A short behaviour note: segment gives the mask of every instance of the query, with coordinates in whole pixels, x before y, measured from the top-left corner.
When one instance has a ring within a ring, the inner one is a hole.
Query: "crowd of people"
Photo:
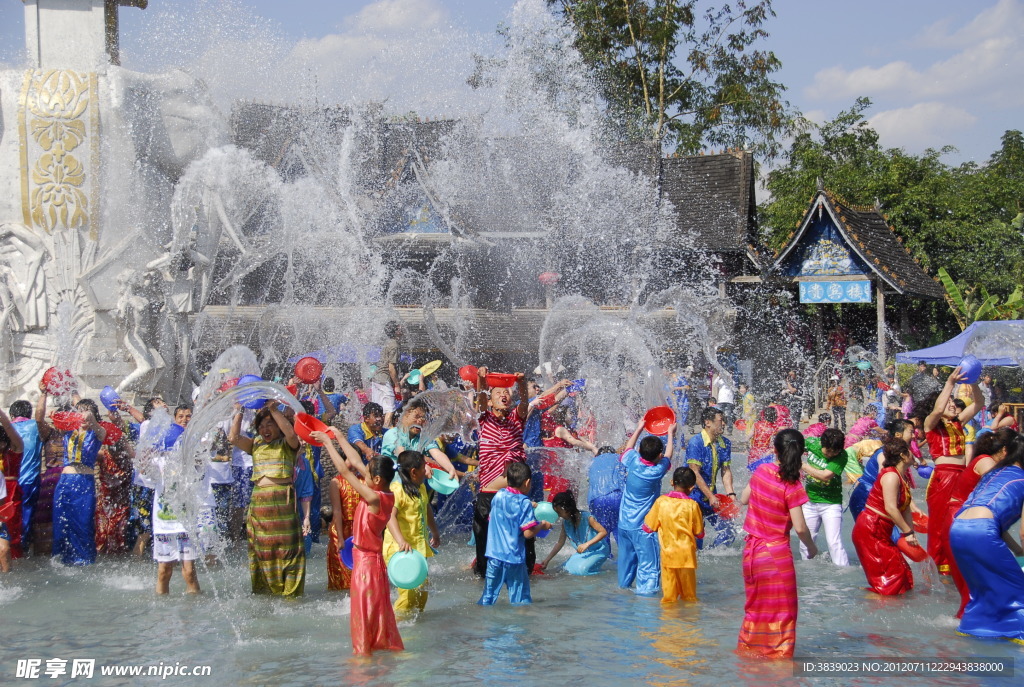
[[[668,401],[678,412],[664,435],[651,434],[642,418],[621,446],[596,445],[594,418],[569,379],[549,385],[518,372],[506,383],[493,383],[485,366],[463,385],[473,396],[478,428],[473,437],[425,435],[430,408],[416,396],[426,381],[410,386],[399,370],[401,325],[389,322],[386,343],[357,422],[344,427],[340,407],[348,402],[327,378],[295,390],[304,410],[329,428],[298,438],[295,410],[274,400],[251,410],[239,406],[203,439],[211,454],[202,469],[199,511],[186,523],[170,504],[175,483],[162,477],[191,419],[191,406],[169,407],[158,397],[138,408],[117,399],[103,417],[95,401],[72,394],[71,406],[56,405],[45,382],[35,405],[19,399],[0,417],[4,486],[0,494],[0,570],[22,555],[53,555],[66,565],[89,566],[99,553],[151,555],[157,564],[156,593],[168,593],[178,563],[188,592],[201,592],[195,560],[213,555],[212,536],[246,541],[253,593],[290,597],[303,595],[308,552],[326,529],[328,589],[350,590],[352,647],[357,654],[404,648],[396,620],[427,608],[429,580],[393,595],[386,568],[396,553],[414,551],[429,559],[442,542],[434,511],[443,498],[426,484],[435,471],[469,483],[473,493],[471,516],[476,556],[470,567],[484,580],[479,604],[496,604],[505,588],[512,604],[531,603],[530,577],[547,570],[567,542],[573,547],[563,569],[574,575],[597,575],[611,557],[614,538],[618,586],[668,603],[697,600],[698,550],[731,546],[743,529],[742,573],[747,599],[737,649],[760,656],[791,657],[796,641],[798,593],[789,533],[796,532],[802,558],[815,558],[821,529],[832,565],[851,565],[842,538],[844,479],[853,485],[847,505],[854,518],[853,544],[870,588],[881,596],[906,593],[915,583],[906,555],[924,555],[914,525],[928,514],[927,554],[961,592],[961,633],[1024,641],[1024,575],[1014,556],[1024,555],[1009,531],[1024,509],[1024,440],[1004,407],[982,423],[986,397],[980,384],[964,384],[958,368],[905,418],[860,417],[846,432],[845,396],[829,390],[829,411],[800,432],[802,395],[795,374],[788,374],[773,402],[758,410],[748,387],[727,376],[710,379],[714,395],[695,413],[698,426],[686,440],[677,439],[691,422],[690,368],[674,380]],[[558,464],[572,450],[589,453],[587,492],[582,494]],[[749,482],[736,494],[730,434],[736,431],[748,444]],[[538,564],[535,540],[557,525],[539,510],[546,500],[561,523],[557,542]],[[137,452],[159,426],[153,471],[139,469]],[[929,476],[925,510],[912,500],[915,464]],[[352,568],[343,565],[343,548],[351,537]],[[705,527],[715,530],[705,544]]]

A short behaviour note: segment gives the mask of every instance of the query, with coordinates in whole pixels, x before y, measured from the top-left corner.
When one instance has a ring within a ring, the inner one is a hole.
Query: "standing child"
[[[165,445],[163,450],[154,454],[153,461],[159,470],[160,478],[155,484],[152,511],[153,557],[157,564],[156,595],[165,595],[169,593],[170,582],[176,563],[180,561],[182,576],[186,584],[187,594],[201,594],[195,563],[200,551],[199,544],[191,539],[185,526],[179,520],[169,505],[168,496],[172,496],[177,487],[177,481],[173,478],[174,465],[167,462],[175,459],[170,452],[174,446]],[[174,441],[170,437],[180,437],[180,431],[174,432],[176,426],[172,424],[167,441]]]
[[[373,456],[365,468],[358,452],[343,438],[339,442],[349,461],[343,460],[334,445],[331,436],[323,432],[314,432],[310,434],[315,441],[323,444],[339,474],[357,491],[362,499],[356,508],[353,529],[353,566],[351,580],[351,599],[350,622],[353,650],[356,655],[367,655],[376,650],[402,651],[404,647],[390,601],[390,589],[382,551],[384,529],[388,528],[402,550],[410,550],[391,518],[395,498],[388,488],[394,478],[393,461],[381,456]],[[360,480],[352,470],[360,470],[366,482]]]
[[[698,540],[702,540],[704,535],[703,517],[700,507],[689,495],[696,485],[696,473],[688,467],[680,467],[674,471],[672,479],[672,492],[658,498],[645,518],[643,530],[647,532],[659,532],[662,584],[663,592],[662,603],[673,603],[679,600],[696,601],[696,576]]]
[[[391,534],[392,528],[384,535],[384,562],[389,562],[392,556],[400,550],[408,550],[399,545],[405,543],[428,559],[433,556],[432,547],[440,546],[440,537],[424,483],[426,476],[425,458],[419,451],[405,450],[398,457],[398,478],[389,486],[395,497],[395,505],[390,520],[401,530],[402,538],[398,539]],[[424,611],[428,596],[426,588],[428,579],[415,589],[400,589],[393,608],[397,614],[406,614]],[[428,526],[430,534],[429,545],[427,538]]]
[[[508,588],[510,603],[514,605],[523,605],[532,603],[526,559],[526,539],[534,537],[539,530],[551,530],[551,523],[536,520],[532,503],[527,495],[531,487],[531,471],[525,463],[515,462],[508,464],[504,476],[508,486],[500,490],[490,502],[490,521],[487,533],[486,552],[487,565],[484,591],[477,604],[484,605],[494,605],[503,585]]]
[[[618,527],[619,537],[618,584],[621,588],[628,589],[636,579],[636,594],[646,596],[656,595],[660,582],[660,562],[657,533],[643,531],[644,519],[660,493],[661,481],[670,468],[673,448],[674,425],[669,428],[666,443],[656,436],[645,437],[640,443],[639,452],[633,448],[644,429],[644,423],[641,419],[626,445],[620,460],[627,469],[626,483],[621,503]]]
[[[540,566],[543,571],[561,549],[568,538],[576,548],[574,553],[563,566],[569,574],[584,576],[597,574],[611,553],[607,529],[588,511],[580,511],[571,492],[565,490],[555,495],[552,501],[552,506],[563,522],[563,528],[557,543]]]

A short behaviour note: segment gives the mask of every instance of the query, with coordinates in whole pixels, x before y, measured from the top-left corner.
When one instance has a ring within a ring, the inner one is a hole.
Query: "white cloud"
[[[905,60],[894,61],[878,67],[866,66],[851,69],[841,66],[832,66],[818,72],[813,83],[807,90],[807,96],[828,100],[848,101],[857,96],[902,98],[906,101],[940,99],[970,96],[997,106],[1008,107],[1024,104],[1024,97],[1018,85],[1024,76],[1024,60],[1020,56],[1024,47],[1024,3],[1019,0],[1000,0],[997,4],[980,12],[969,24],[953,32],[949,31],[950,22],[946,20],[931,25],[913,42],[952,52],[949,56],[922,68],[917,67]]]
[[[438,0],[380,0],[366,6],[357,14],[347,20],[346,25],[351,32],[385,34],[436,28],[448,19],[448,13]]]
[[[868,120],[869,125],[877,131],[883,145],[893,147],[902,147],[913,150],[922,150],[929,147],[937,148],[949,141],[953,134],[969,128],[977,121],[977,117],[960,107],[932,101],[919,103],[912,106],[879,112]]]

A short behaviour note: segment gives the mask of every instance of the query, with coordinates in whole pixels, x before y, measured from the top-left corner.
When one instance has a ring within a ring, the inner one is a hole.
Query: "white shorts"
[[[371,382],[371,401],[379,404],[382,408],[385,414],[392,413],[395,411],[396,401],[393,387],[389,384],[383,384],[375,382]]]
[[[175,534],[153,534],[153,552],[154,560],[159,563],[168,563],[180,561],[190,561],[195,560],[200,556],[198,547],[193,544],[187,533],[179,533]]]

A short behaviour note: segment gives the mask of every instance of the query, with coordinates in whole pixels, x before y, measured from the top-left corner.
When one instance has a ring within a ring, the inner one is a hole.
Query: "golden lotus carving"
[[[96,207],[90,200],[96,196],[98,181],[98,116],[96,74],[59,70],[32,70],[25,73],[19,114],[21,136],[23,209],[25,224],[47,231],[89,229],[91,238],[95,239]]]

